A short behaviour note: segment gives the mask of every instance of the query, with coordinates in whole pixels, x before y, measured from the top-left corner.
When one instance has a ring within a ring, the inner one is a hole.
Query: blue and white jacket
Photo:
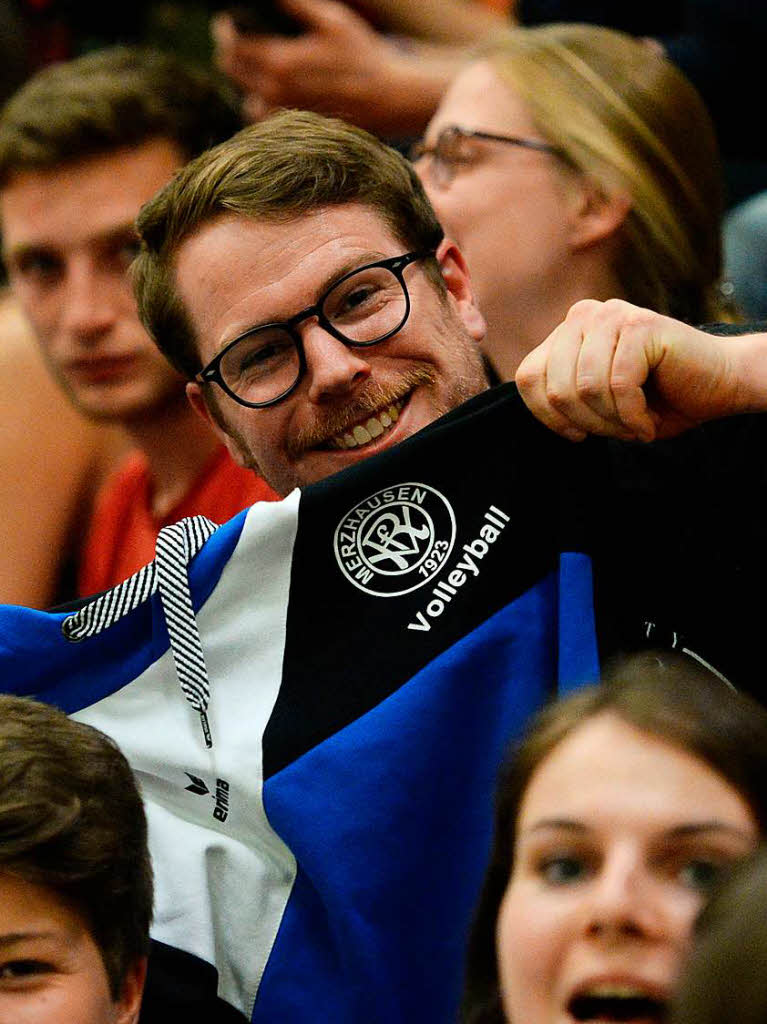
[[[0,669],[4,688],[50,702],[115,737],[135,770],[146,803],[156,883],[154,939],[185,954],[192,973],[201,960],[217,973],[219,997],[254,1022],[360,1024],[452,1021],[456,1013],[468,925],[488,852],[495,776],[505,747],[547,697],[598,677],[592,574],[592,480],[602,466],[602,447],[568,445],[532,421],[511,387],[487,392],[400,446],[275,504],[259,503],[219,529],[204,520],[186,520],[162,533],[155,562],[122,585],[72,611],[49,613],[6,607],[0,613]]]

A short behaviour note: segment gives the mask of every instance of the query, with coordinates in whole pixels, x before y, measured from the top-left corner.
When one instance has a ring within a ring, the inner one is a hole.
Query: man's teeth
[[[395,423],[404,405],[404,399],[391,404],[375,416],[371,417],[362,424],[357,424],[349,430],[330,439],[328,443],[332,447],[342,450],[356,448],[364,445],[379,437]]]

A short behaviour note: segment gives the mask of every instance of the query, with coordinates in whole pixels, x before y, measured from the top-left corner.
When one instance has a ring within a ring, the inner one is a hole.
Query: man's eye
[[[683,865],[680,871],[680,877],[683,883],[691,888],[707,892],[714,886],[721,876],[723,865],[700,859],[702,860],[691,860]]]
[[[456,139],[437,146],[435,150],[435,157],[441,162],[450,166],[469,163],[476,154],[475,150],[471,146],[465,139]]]
[[[325,314],[330,321],[341,326],[374,316],[383,310],[392,300],[401,298],[401,290],[394,276],[384,271],[375,274],[371,274],[365,279],[350,282],[348,290],[340,289],[329,296],[324,307]]]
[[[451,166],[466,160],[466,157],[462,158],[455,148],[451,147],[452,148],[435,150],[434,156],[436,161],[445,166]]]
[[[367,285],[360,285],[346,295],[340,305],[338,312],[342,314],[361,310],[371,303],[371,301],[378,292],[378,288],[371,284]]]
[[[278,338],[253,347],[241,353],[237,365],[237,373],[242,377],[250,373],[267,371],[280,364],[285,360],[292,357],[294,346],[292,339]]]
[[[538,865],[538,874],[547,882],[554,885],[567,884],[581,880],[587,874],[587,866],[582,858],[570,855],[559,855],[543,858]]]
[[[42,252],[36,253],[30,252],[24,254],[11,263],[11,269],[21,276],[32,279],[37,279],[43,281],[50,281],[56,278],[62,272],[62,263],[55,255]]]
[[[139,253],[140,249],[140,242],[138,238],[131,238],[120,244],[116,251],[117,258],[127,269]]]
[[[245,371],[251,367],[255,366],[259,366],[267,363],[278,354],[280,348],[273,343],[269,343],[257,348],[252,349],[246,353],[241,357],[239,366],[241,371]]]

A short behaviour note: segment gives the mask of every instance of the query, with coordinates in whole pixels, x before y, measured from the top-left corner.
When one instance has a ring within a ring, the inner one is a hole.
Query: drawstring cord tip
[[[212,738],[207,715],[205,711],[199,711],[201,724],[206,746],[208,749],[212,749]]]

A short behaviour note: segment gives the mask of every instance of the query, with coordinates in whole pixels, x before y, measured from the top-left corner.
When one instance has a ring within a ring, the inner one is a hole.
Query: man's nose
[[[309,385],[308,394],[311,402],[321,404],[350,392],[366,381],[372,372],[367,349],[350,347],[330,334],[315,321],[301,325]]]
[[[88,266],[77,266],[70,269],[63,284],[62,327],[81,341],[95,341],[113,326],[117,318],[117,304],[114,292],[114,284]]]

